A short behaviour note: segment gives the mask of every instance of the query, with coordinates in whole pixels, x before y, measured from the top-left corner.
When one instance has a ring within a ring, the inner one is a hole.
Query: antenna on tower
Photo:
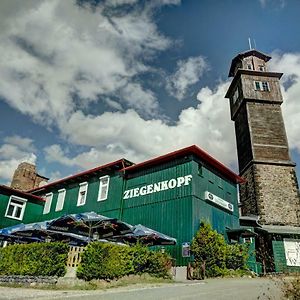
[[[254,45],[254,49],[258,49],[257,48],[255,39],[253,39]]]
[[[248,39],[249,45],[249,49],[252,50],[251,41],[250,36]]]

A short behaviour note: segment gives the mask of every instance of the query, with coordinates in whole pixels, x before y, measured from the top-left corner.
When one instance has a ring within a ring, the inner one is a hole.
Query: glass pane
[[[98,197],[98,201],[105,200],[107,199],[109,183],[109,176],[106,176],[101,178],[100,179],[99,192]]]
[[[106,185],[107,186],[102,186],[100,197],[100,199],[105,199],[107,196],[106,197],[107,193],[108,186]]]
[[[84,204],[85,202],[85,197],[86,191],[81,191],[80,194],[80,198],[79,202],[80,204]]]
[[[14,206],[10,204],[8,209],[7,214],[9,216],[13,216],[13,214]]]
[[[57,203],[56,207],[56,211],[59,211],[63,209],[65,196],[66,191],[64,190],[65,191],[60,191],[58,195]]]
[[[269,91],[268,82],[262,82],[262,86],[264,91]]]
[[[23,201],[15,200],[17,199],[12,199],[10,203],[12,204],[10,205],[15,205],[15,204],[19,206],[23,206],[24,202]]]
[[[20,207],[16,207],[15,212],[15,213],[14,217],[19,218],[20,218],[22,210],[22,208]]]
[[[43,214],[45,214],[49,213],[51,206],[53,194],[52,193],[48,195],[46,195],[46,202],[44,206],[44,209]]]
[[[104,178],[101,179],[101,184],[103,185],[107,185],[108,181],[108,177]]]

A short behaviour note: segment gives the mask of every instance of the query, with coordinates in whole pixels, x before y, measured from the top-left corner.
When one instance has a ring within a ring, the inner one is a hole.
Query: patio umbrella
[[[18,236],[13,235],[9,234],[0,233],[0,241],[6,241],[16,243],[23,243],[36,242],[40,242],[41,240],[37,238],[24,237]]]
[[[16,242],[23,241],[27,242],[56,241],[60,241],[67,242],[73,245],[85,245],[89,242],[87,237],[67,232],[63,232],[48,230],[48,226],[49,222],[45,221],[46,222],[41,222],[26,224],[21,224],[6,228],[0,231],[0,238],[3,237],[3,239],[9,239]]]
[[[118,238],[124,241],[130,242],[131,243],[135,243],[139,241],[144,244],[151,245],[175,245],[177,241],[176,239],[164,234],[147,227],[140,224],[136,225],[135,225],[133,229],[133,233],[129,233],[123,236],[119,236]]]
[[[63,216],[53,220],[49,224],[48,229],[54,231],[67,232],[84,236],[88,237],[90,240],[94,237],[100,238],[104,238],[116,235],[124,234],[132,232],[132,226],[126,223],[120,221],[115,218],[109,218],[98,214],[94,212],[87,212],[89,213],[72,214]]]

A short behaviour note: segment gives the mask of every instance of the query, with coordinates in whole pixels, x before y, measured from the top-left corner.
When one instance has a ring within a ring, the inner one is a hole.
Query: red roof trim
[[[124,168],[125,163],[130,161],[125,159],[121,159],[101,166],[96,167],[92,169],[75,174],[68,177],[63,178],[48,184],[28,191],[28,192],[33,193],[31,192],[41,191],[50,187],[58,184],[68,180],[74,179],[81,176],[88,175],[91,173],[99,171],[99,170],[107,168],[114,165],[121,164],[122,167]]]
[[[199,157],[211,166],[217,169],[222,175],[236,183],[244,183],[245,180],[232,171],[230,169],[207,153],[196,145],[190,146],[167,154],[151,159],[135,165],[123,168],[122,171],[128,172],[137,170],[143,168],[147,167],[171,160],[179,156],[193,154]]]
[[[25,192],[15,189],[9,187],[4,185],[0,185],[0,193],[1,191],[1,190],[5,190],[5,191],[10,193],[10,194],[18,196],[22,196],[28,198],[44,202],[46,201],[41,197]]]

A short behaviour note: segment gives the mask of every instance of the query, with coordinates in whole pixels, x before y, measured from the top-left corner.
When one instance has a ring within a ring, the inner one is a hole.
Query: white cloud
[[[197,144],[226,164],[234,164],[236,157],[233,124],[230,120],[228,102],[223,98],[229,83],[221,83],[213,90],[202,88],[197,97],[199,101],[198,106],[185,109],[180,114],[177,121],[171,125],[158,113],[159,107],[156,95],[139,82],[138,75],[153,71],[148,63],[155,54],[166,49],[171,45],[171,41],[159,32],[153,20],[152,6],[178,4],[180,1],[151,1],[149,5],[121,15],[105,15],[103,3],[94,11],[75,6],[73,1],[37,1],[23,11],[19,9],[18,19],[11,17],[5,21],[7,25],[0,35],[0,50],[3,54],[0,58],[0,93],[7,103],[23,113],[31,116],[35,121],[47,126],[57,126],[61,136],[68,144],[88,146],[88,150],[78,155],[73,155],[59,145],[55,144],[43,149],[48,162],[58,162],[63,165],[87,168],[124,157],[136,162],[193,144]],[[170,79],[174,94],[180,99],[185,96],[190,86],[198,81],[208,64],[199,56],[178,62],[178,69]],[[120,111],[99,113],[88,109],[90,104],[96,108],[104,103]]]
[[[152,91],[143,89],[140,84],[134,83],[130,83],[120,90],[120,98],[137,111],[141,113],[145,113],[146,115],[151,116],[155,115],[156,112],[158,108],[158,103],[156,98]]]
[[[33,143],[33,140],[29,138],[22,137],[18,135],[14,135],[12,136],[8,136],[4,138],[4,143],[12,145],[17,147],[21,149],[21,150],[25,150],[33,152],[36,151],[35,147]]]
[[[204,58],[200,56],[196,57],[190,57],[185,60],[181,60],[177,62],[177,69],[175,73],[168,78],[167,82],[167,86],[169,93],[179,100],[182,100],[186,95],[188,88],[192,85],[198,82],[204,71],[208,69],[208,66]]]
[[[270,62],[270,66],[272,70],[279,72],[283,72],[284,74],[283,78],[281,79],[283,96],[284,100],[282,106],[283,115],[287,133],[290,148],[297,150],[300,154],[300,141],[299,137],[300,129],[300,125],[299,121],[300,117],[300,104],[299,100],[300,90],[300,53],[286,53],[281,55],[277,53],[272,53],[272,59]]]
[[[274,7],[274,5],[279,5],[280,8],[284,8],[286,4],[286,0],[259,0],[260,3],[263,8],[267,7],[268,5],[272,5],[270,6]]]
[[[138,0],[107,0],[106,3],[107,5],[112,6],[128,5],[130,5],[134,4],[138,2]]]
[[[4,138],[4,143],[0,146],[0,181],[6,181],[10,182],[12,178],[14,172],[17,167],[20,163],[25,161],[30,163],[35,164],[36,160],[35,148],[31,139],[27,138],[23,138],[19,136],[12,136]]]
[[[224,163],[236,169],[236,149],[233,123],[230,118],[228,99],[224,98],[230,82],[220,83],[213,91],[207,87],[200,90],[197,96],[199,103],[196,108],[190,107],[182,111],[177,122],[171,125],[162,120],[156,119],[145,120],[133,110],[113,113],[107,112],[99,116],[85,115],[78,110],[64,125],[65,129],[65,138],[72,143],[91,147],[90,150],[71,158],[63,150],[57,153],[61,155],[60,161],[65,160],[65,164],[78,166],[85,168],[94,166],[124,157],[135,162],[139,162],[191,144],[196,144]],[[285,72],[281,81],[284,100],[282,109],[290,147],[300,153],[300,142],[299,138],[300,126],[300,104],[298,100],[300,92],[300,53],[289,53],[281,55],[273,53],[270,68],[274,71]]]
[[[197,144],[212,155],[228,165],[235,166],[236,162],[236,155],[233,123],[230,119],[229,106],[224,96],[228,87],[228,83],[222,83],[213,91],[208,88],[201,89],[197,96],[199,103],[196,108],[191,107],[182,111],[176,124],[170,125],[159,119],[144,120],[133,110],[113,113],[107,112],[99,116],[85,115],[81,112],[74,113],[71,119],[65,123],[65,138],[75,144],[90,146],[90,150],[71,158],[59,145],[53,145],[46,150],[47,155],[53,161],[57,161],[68,166],[72,165],[84,168],[90,167],[125,157],[134,162],[138,162],[193,144]]]
[[[96,103],[101,106],[103,100],[115,96],[114,101],[129,108],[138,109],[139,113],[146,116],[154,113],[157,106],[157,100],[153,93],[134,80],[137,75],[150,71],[149,66],[145,63],[158,51],[165,50],[170,44],[170,40],[159,33],[152,17],[152,13],[148,6],[143,9],[133,9],[126,14],[118,15],[104,13],[104,3],[100,4],[94,11],[76,6],[74,1],[54,1],[35,1],[21,9],[23,2],[12,2],[12,7],[17,7],[18,18],[15,18],[10,10],[9,19],[2,15],[6,25],[0,34],[0,52],[4,54],[0,58],[0,94],[7,103],[21,112],[31,116],[35,121],[48,126],[57,126],[63,130],[60,125],[60,120],[71,116],[78,109],[84,107],[88,109],[90,102]],[[7,7],[9,2],[4,2]]]

